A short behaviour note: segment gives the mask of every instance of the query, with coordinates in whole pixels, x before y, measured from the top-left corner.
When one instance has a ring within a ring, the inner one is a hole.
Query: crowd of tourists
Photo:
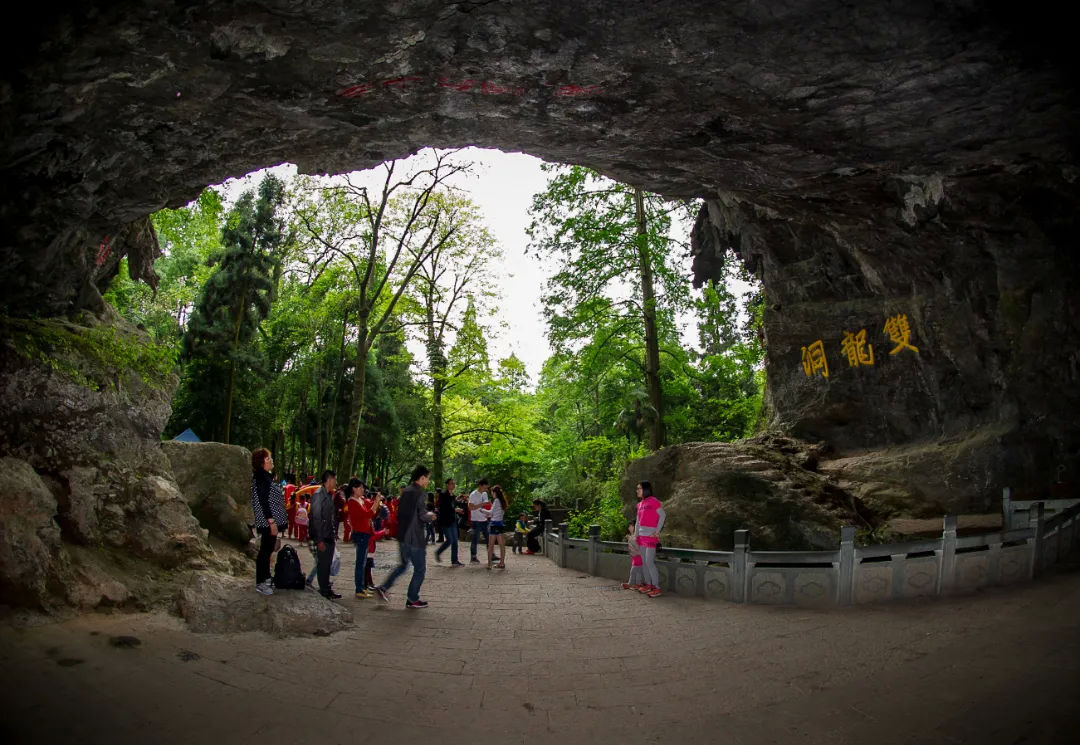
[[[444,488],[429,492],[430,471],[420,464],[412,472],[409,483],[392,495],[355,477],[340,485],[334,470],[325,470],[319,477],[305,476],[298,485],[295,474],[287,474],[283,480],[275,480],[272,454],[262,447],[252,453],[253,474],[251,496],[254,519],[253,531],[259,548],[256,560],[256,591],[271,596],[276,588],[302,589],[317,584],[319,593],[331,600],[342,598],[331,586],[331,577],[339,574],[340,564],[336,549],[339,539],[355,545],[354,596],[358,599],[376,598],[389,603],[391,589],[411,565],[412,573],[406,593],[406,608],[415,609],[428,607],[419,595],[426,573],[427,545],[435,543],[434,560],[440,563],[448,549],[451,567],[467,566],[459,559],[460,535],[469,532],[470,564],[482,564],[479,548],[484,547],[487,570],[505,570],[508,539],[513,553],[538,554],[541,550],[539,539],[551,514],[543,500],[533,500],[534,514],[521,512],[515,517],[508,514],[509,504],[503,489],[481,478],[470,493],[458,492],[454,479],[447,479]],[[397,539],[399,563],[379,585],[372,578],[377,542],[389,538]],[[294,548],[281,545],[283,536],[308,546],[314,566],[304,578]],[[658,581],[646,577],[634,587],[652,595],[659,594]],[[273,575],[270,564],[275,552],[278,556]],[[652,528],[658,534],[663,521],[661,507],[659,525]]]

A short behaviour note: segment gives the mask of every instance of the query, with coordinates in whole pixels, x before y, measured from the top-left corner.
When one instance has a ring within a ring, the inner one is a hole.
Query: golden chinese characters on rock
[[[875,365],[874,358],[873,345],[867,342],[867,332],[864,328],[855,333],[845,331],[840,344],[842,354],[846,359],[849,367],[871,366]],[[888,318],[883,328],[883,332],[894,346],[889,355],[907,350],[919,355],[919,349],[911,343],[911,329],[906,314],[898,314]],[[829,372],[827,356],[823,341],[819,339],[801,348],[801,364],[807,378],[820,374],[824,378],[829,379]]]

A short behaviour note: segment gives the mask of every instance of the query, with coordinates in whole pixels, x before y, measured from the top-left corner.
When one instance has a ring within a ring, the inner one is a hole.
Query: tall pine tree
[[[218,267],[204,285],[184,338],[183,357],[186,367],[189,398],[201,412],[203,421],[211,423],[216,413],[222,417],[220,430],[212,426],[212,433],[222,432],[222,442],[230,443],[236,374],[259,364],[251,341],[259,325],[267,316],[273,301],[281,262],[281,252],[285,239],[282,219],[277,214],[284,198],[284,186],[280,180],[268,174],[260,184],[257,197],[250,191],[243,194],[228,215],[222,237],[222,251],[210,260]]]

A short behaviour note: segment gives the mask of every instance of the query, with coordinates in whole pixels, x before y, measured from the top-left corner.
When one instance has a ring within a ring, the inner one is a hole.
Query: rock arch
[[[1075,422],[1080,304],[1072,251],[1077,239],[1076,90],[1065,35],[997,2],[890,3],[579,0],[573,3],[269,1],[265,3],[86,2],[9,33],[7,72],[0,87],[3,165],[0,266],[8,278],[5,312],[62,314],[96,306],[123,253],[148,270],[154,245],[139,221],[158,208],[183,204],[210,183],[290,159],[307,172],[346,172],[430,146],[477,144],[583,164],[663,194],[706,198],[694,235],[696,278],[713,276],[731,248],[761,276],[766,290],[770,418],[776,427],[831,445],[839,477],[863,483],[864,496],[896,490],[946,508],[987,507],[999,486],[1075,479],[1080,435]],[[912,332],[897,354],[885,324],[902,316]],[[820,340],[830,375],[802,362]],[[842,343],[865,329],[866,342],[849,364]]]

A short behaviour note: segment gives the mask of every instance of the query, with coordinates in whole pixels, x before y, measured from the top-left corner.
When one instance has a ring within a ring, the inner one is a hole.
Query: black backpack
[[[275,566],[274,581],[274,586],[279,589],[303,590],[305,586],[305,579],[298,556],[292,546],[286,545],[278,552]]]

